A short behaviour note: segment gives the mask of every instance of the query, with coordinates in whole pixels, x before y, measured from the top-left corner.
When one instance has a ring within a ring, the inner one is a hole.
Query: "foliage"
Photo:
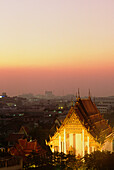
[[[27,158],[25,164],[25,169],[29,169],[32,170],[33,165],[38,168],[34,168],[36,169],[45,169],[60,170],[64,169],[65,170],[76,170],[80,169],[95,170],[113,170],[114,164],[114,153],[106,152],[94,151],[96,152],[94,152],[90,154],[87,154],[83,157],[85,158],[77,158],[73,155],[68,154],[68,155],[63,154],[65,153],[57,153],[59,152],[51,153],[51,152],[46,155],[46,157],[39,157],[39,155],[35,153],[33,153],[28,157]]]
[[[75,159],[77,158],[73,155],[65,155],[64,153],[60,153],[56,152],[52,154],[52,153],[46,155],[46,157],[39,157],[39,155],[35,153],[33,153],[28,157],[27,157],[24,168],[26,169],[30,168],[29,169],[33,167],[33,165],[38,168],[47,169],[50,167],[51,167],[51,169],[61,170],[63,169],[65,170],[70,169],[74,170],[77,169],[83,165],[82,159]]]
[[[84,158],[86,166],[86,167],[88,170],[90,169],[105,170],[113,170],[114,164],[114,153],[111,154],[110,152],[104,152],[96,151],[90,154],[86,154]]]

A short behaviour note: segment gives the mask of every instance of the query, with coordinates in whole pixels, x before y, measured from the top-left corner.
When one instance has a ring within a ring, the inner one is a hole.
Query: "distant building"
[[[7,96],[6,92],[3,92],[1,96],[0,94],[0,98],[7,97]]]
[[[3,91],[2,96],[7,97],[7,95],[5,91],[4,93]]]
[[[96,97],[94,98],[94,102],[97,104],[103,104],[107,105],[111,106],[109,105],[114,106],[114,96],[110,96],[108,97]]]
[[[51,99],[55,97],[54,96],[52,92],[53,91],[45,91],[45,96],[47,99]]]
[[[27,139],[18,139],[18,143],[15,144],[15,146],[10,148],[9,151],[11,154],[11,155],[16,156],[20,156],[24,158],[29,155],[33,152],[35,152],[39,154],[39,156],[45,156],[46,152],[43,148],[42,150],[42,148],[37,142],[37,140],[31,141],[28,142]]]
[[[105,114],[109,112],[108,111],[109,109],[107,105],[97,105],[97,107],[101,114]]]
[[[100,150],[100,151],[104,150],[113,151],[113,137],[112,130],[110,126],[103,118],[96,106],[92,101],[90,97],[86,99],[82,99],[79,97],[76,102],[74,106],[71,107],[66,117],[59,128],[57,128],[55,133],[52,137],[51,135],[49,142],[46,144],[49,145],[52,152],[56,151],[60,152],[64,152],[66,154],[71,153],[69,154],[74,154],[77,156],[84,156],[86,152],[87,153],[89,154],[92,152],[96,150]]]
[[[95,103],[97,107],[101,114],[102,112],[102,114],[111,113],[113,110],[114,112],[114,96],[109,96],[111,97],[97,97],[93,98],[93,100]]]

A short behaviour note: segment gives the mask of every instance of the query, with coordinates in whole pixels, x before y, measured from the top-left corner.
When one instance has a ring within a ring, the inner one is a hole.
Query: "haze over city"
[[[55,95],[63,95],[71,93],[75,94],[78,88],[80,88],[81,97],[87,95],[89,87],[93,96],[110,96],[114,95],[114,9],[114,0],[98,0],[94,1],[88,0],[69,0],[19,0],[1,0],[0,3],[0,73],[0,94],[4,91],[10,96],[26,93],[33,93],[35,94],[42,93],[46,90],[52,90]]]

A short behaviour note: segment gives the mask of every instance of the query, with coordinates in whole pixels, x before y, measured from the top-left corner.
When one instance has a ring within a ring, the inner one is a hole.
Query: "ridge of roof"
[[[107,136],[111,134],[112,133],[112,129],[111,128],[100,113],[96,106],[92,101],[91,98],[85,99],[78,98],[78,99],[73,107],[72,105],[71,107],[63,122],[60,127],[61,128],[57,130],[54,135],[56,135],[64,125],[73,113],[75,113],[78,117],[83,126],[85,127],[90,134],[91,135],[93,136],[98,143],[103,143]]]
[[[108,134],[112,133],[112,129],[111,128],[108,124],[104,119],[100,113],[96,106],[92,101],[91,98],[85,99],[81,99],[80,97],[76,103],[74,107],[75,107],[75,110],[78,115],[80,119],[80,120],[84,122],[84,126],[85,126],[87,130],[89,127],[89,131],[92,135],[92,136],[97,138],[99,142],[103,142],[102,138],[100,137],[103,136],[103,130],[105,130],[105,136],[110,135]]]

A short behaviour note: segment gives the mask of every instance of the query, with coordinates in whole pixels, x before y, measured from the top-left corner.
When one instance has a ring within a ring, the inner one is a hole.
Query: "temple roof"
[[[42,156],[46,154],[46,152],[37,142],[37,140],[31,141],[28,142],[27,139],[18,139],[18,143],[15,144],[15,146],[10,148],[10,152],[12,155],[25,157],[27,155],[31,154],[33,151],[39,154],[39,156]]]
[[[97,142],[100,144],[103,144],[106,139],[110,136],[112,139],[112,130],[110,126],[107,121],[103,117],[100,113],[96,106],[92,101],[90,97],[85,99],[81,99],[79,96],[74,106],[71,106],[71,107],[66,117],[59,128],[56,129],[54,135],[60,131],[60,130],[64,128],[65,125],[68,121],[72,115],[73,114],[75,114],[76,115],[83,126],[84,127],[85,127],[87,131],[95,140]],[[53,135],[52,138],[54,137]],[[50,137],[51,139],[51,136]]]
[[[73,111],[75,111],[75,112],[78,116],[81,122],[83,122],[83,124],[88,130],[93,137],[97,139],[97,141],[103,143],[106,137],[112,133],[112,130],[110,126],[107,122],[100,113],[96,106],[92,101],[91,98],[85,99],[78,98],[77,103],[76,101],[74,108],[73,106]]]

